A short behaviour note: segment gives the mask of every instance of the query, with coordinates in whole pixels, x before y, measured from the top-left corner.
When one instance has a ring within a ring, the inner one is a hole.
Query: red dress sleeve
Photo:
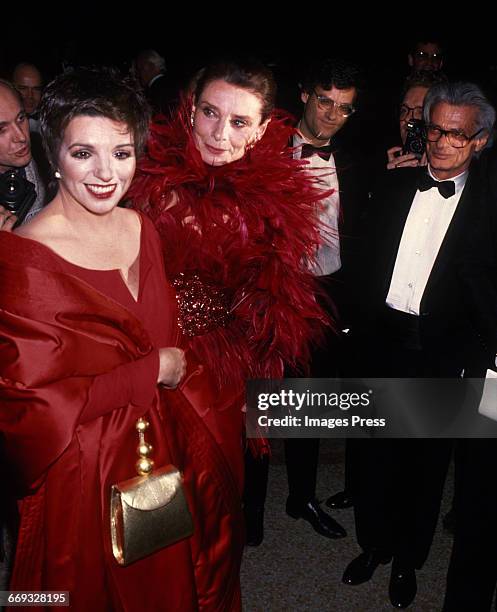
[[[88,399],[79,417],[79,423],[82,424],[102,416],[116,409],[132,404],[136,406],[147,406],[151,404],[155,395],[157,387],[157,377],[159,369],[159,351],[155,348],[149,355],[136,361],[122,365],[107,373],[95,377],[88,393]]]

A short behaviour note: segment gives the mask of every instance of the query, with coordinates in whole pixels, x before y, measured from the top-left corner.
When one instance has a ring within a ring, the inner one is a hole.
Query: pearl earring
[[[56,179],[61,179],[61,175],[59,171],[55,171],[54,175]]]
[[[194,111],[192,110],[190,118],[190,122],[192,127],[194,126]]]

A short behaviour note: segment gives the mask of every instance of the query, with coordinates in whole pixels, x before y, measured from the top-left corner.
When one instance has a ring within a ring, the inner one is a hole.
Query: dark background
[[[444,70],[450,78],[474,81],[481,86],[493,102],[497,103],[497,30],[490,15],[470,15],[468,8],[452,16],[456,9],[440,6],[435,15],[433,7],[422,6],[422,14],[412,5],[399,5],[381,16],[375,6],[367,10],[352,3],[342,9],[328,4],[309,3],[293,14],[277,5],[233,4],[227,7],[217,4],[185,5],[178,13],[178,6],[152,5],[143,2],[134,4],[132,10],[116,2],[110,9],[68,4],[48,12],[38,9],[35,16],[21,5],[2,14],[0,41],[0,76],[8,79],[14,65],[21,61],[31,61],[41,69],[47,81],[60,72],[64,65],[113,64],[127,71],[136,53],[145,48],[154,48],[165,57],[167,68],[176,81],[185,82],[201,67],[220,55],[253,55],[270,64],[276,75],[280,93],[279,104],[298,115],[301,108],[297,83],[309,60],[326,56],[340,56],[356,61],[363,70],[363,86],[357,102],[357,113],[339,135],[364,148],[384,150],[385,145],[398,144],[398,120],[396,113],[403,81],[408,72],[407,57],[412,41],[423,35],[433,35],[443,41],[445,52]],[[269,8],[279,13],[269,18]]]
[[[268,62],[275,62],[297,74],[308,58],[319,56],[344,56],[356,60],[364,67],[367,79],[386,81],[407,73],[406,58],[411,41],[421,34],[432,34],[442,39],[446,48],[446,68],[449,75],[497,85],[497,29],[491,16],[477,18],[462,14],[449,20],[447,16],[442,19],[426,15],[427,6],[419,16],[408,5],[380,18],[374,11],[370,14],[351,3],[350,10],[335,15],[333,10],[323,11],[322,7],[292,16],[287,13],[270,21],[253,5],[238,5],[222,10],[212,5],[191,6],[190,12],[185,8],[182,13],[168,16],[167,7],[152,10],[145,2],[138,13],[115,4],[116,11],[82,10],[66,4],[72,15],[55,11],[49,14],[38,9],[39,18],[31,13],[23,18],[24,7],[20,6],[13,16],[1,14],[0,47],[0,74],[8,77],[12,68],[19,61],[31,61],[40,66],[49,78],[59,71],[63,60],[82,64],[103,63],[126,67],[137,52],[144,48],[154,48],[165,57],[168,67],[187,71],[199,68],[214,57],[234,53],[241,55],[255,55]]]

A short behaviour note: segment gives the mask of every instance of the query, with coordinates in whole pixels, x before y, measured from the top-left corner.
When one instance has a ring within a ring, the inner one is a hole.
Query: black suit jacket
[[[467,252],[467,241],[472,225],[482,209],[484,198],[478,163],[474,161],[456,209],[431,271],[420,305],[419,332],[422,349],[440,354],[458,354],[464,363],[481,358],[481,344],[470,316],[459,271],[461,260]],[[405,168],[390,172],[370,201],[370,219],[366,226],[367,235],[364,242],[364,249],[354,276],[355,302],[358,306],[355,313],[355,326],[365,334],[375,329],[381,333],[382,319],[385,313],[385,304],[403,231],[417,188],[417,181],[424,168]]]
[[[173,113],[179,102],[180,90],[180,85],[175,76],[168,72],[167,74],[162,74],[157,77],[151,85],[146,88],[145,93],[154,114],[160,113],[168,116]]]
[[[487,366],[495,368],[495,356],[497,352],[497,150],[486,150],[481,158],[480,171],[480,183],[484,196],[484,204],[470,231],[465,253],[460,262],[459,269],[464,291],[464,298],[467,304],[480,341],[488,357]]]

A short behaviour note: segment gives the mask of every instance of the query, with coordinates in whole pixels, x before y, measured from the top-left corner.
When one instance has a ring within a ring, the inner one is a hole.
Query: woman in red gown
[[[189,374],[180,387],[196,408],[223,451],[241,494],[243,482],[243,409],[245,401],[245,384],[248,379],[282,377],[285,366],[292,372],[304,370],[308,362],[310,343],[318,339],[328,319],[316,301],[317,284],[308,270],[318,244],[317,212],[320,200],[327,197],[305,170],[306,162],[294,159],[289,144],[294,131],[292,120],[274,112],[275,86],[271,71],[256,63],[221,62],[207,67],[199,75],[192,98],[184,102],[173,121],[152,123],[147,153],[139,165],[130,193],[134,206],[150,215],[161,237],[167,274],[175,286]],[[267,451],[264,440],[249,440],[256,455]]]
[[[235,481],[209,431],[183,394],[174,388],[186,374],[174,294],[164,274],[160,242],[150,221],[138,212],[116,206],[128,190],[145,136],[148,119],[142,96],[112,72],[86,70],[63,75],[48,86],[41,111],[44,136],[59,185],[57,196],[34,220],[15,233],[0,232],[0,432],[19,501],[20,527],[10,590],[69,591],[70,610],[104,612],[112,610],[235,610],[240,608],[238,572],[242,546],[239,505]],[[151,423],[147,433],[156,467],[172,463],[182,469],[188,504],[194,520],[194,535],[122,568],[113,557],[110,530],[110,486],[135,476],[137,438],[135,423],[142,416]]]

